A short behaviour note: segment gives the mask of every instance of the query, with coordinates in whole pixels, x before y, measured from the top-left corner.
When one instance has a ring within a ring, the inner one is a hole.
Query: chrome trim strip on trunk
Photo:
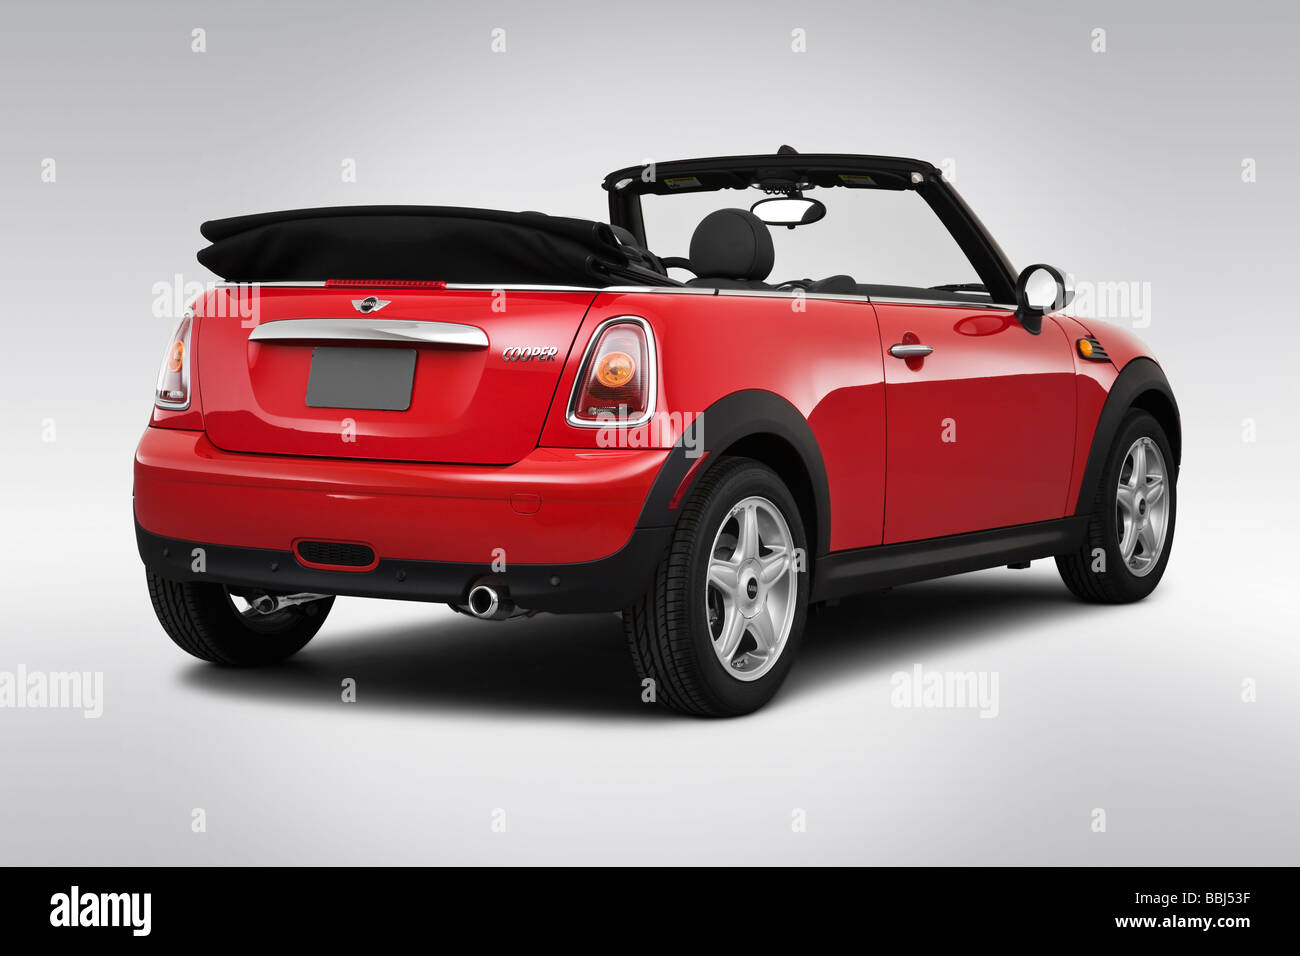
[[[393,319],[303,318],[270,320],[255,327],[249,337],[250,341],[269,342],[342,341],[359,341],[445,345],[475,349],[488,348],[489,337],[481,328],[463,324],[433,321],[408,321]]]

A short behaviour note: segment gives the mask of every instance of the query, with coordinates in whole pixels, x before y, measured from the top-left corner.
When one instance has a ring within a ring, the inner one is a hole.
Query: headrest
[[[690,243],[689,257],[692,270],[700,277],[761,281],[767,278],[774,264],[774,249],[772,239],[766,225],[752,213],[746,210],[733,208],[715,211],[704,218],[695,230]]]

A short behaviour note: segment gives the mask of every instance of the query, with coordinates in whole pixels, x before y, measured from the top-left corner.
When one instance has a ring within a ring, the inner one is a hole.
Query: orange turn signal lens
[[[155,405],[161,409],[181,410],[189,407],[190,370],[191,360],[189,355],[193,314],[188,310],[168,341],[160,367],[154,395]]]
[[[601,356],[596,366],[595,377],[600,384],[608,388],[616,388],[624,386],[634,377],[636,370],[635,360],[627,352],[619,351],[612,351]]]
[[[586,427],[614,427],[639,426],[649,420],[655,409],[655,363],[652,334],[648,322],[637,316],[618,316],[599,324],[587,349],[575,383],[566,418],[569,423]]]
[[[1092,342],[1087,339],[1078,339],[1077,346],[1079,352],[1082,357],[1087,358],[1092,356],[1094,349]]]

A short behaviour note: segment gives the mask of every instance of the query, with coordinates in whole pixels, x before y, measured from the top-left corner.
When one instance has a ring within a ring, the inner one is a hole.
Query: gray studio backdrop
[[[0,671],[102,673],[101,716],[70,709],[0,708],[0,863],[483,862],[1293,863],[1297,862],[1296,355],[1300,325],[1289,293],[1297,262],[1297,8],[1277,3],[457,3],[44,3],[7,3],[0,32],[0,446],[3,450]],[[1072,602],[1048,561],[1025,571],[990,571],[847,603],[812,624],[804,655],[774,706],[746,720],[709,723],[671,718],[641,703],[614,615],[478,625],[438,607],[341,600],[321,635],[290,667],[260,674],[213,671],[174,650],[153,620],[131,534],[131,450],[146,420],[176,283],[210,281],[194,259],[201,220],[272,208],[355,203],[448,203],[604,217],[603,174],[645,160],[772,150],[784,142],[800,150],[906,154],[941,163],[1016,263],[1055,262],[1092,298],[1086,308],[1136,329],[1163,361],[1182,405],[1186,442],[1177,541],[1163,586],[1141,606],[1097,609]],[[897,687],[915,669],[997,679],[997,709],[902,707]],[[339,700],[344,678],[356,680],[357,702]]]

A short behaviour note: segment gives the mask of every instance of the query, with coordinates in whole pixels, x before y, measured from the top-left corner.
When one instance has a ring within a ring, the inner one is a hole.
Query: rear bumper
[[[509,565],[503,574],[493,574],[489,564],[381,559],[373,570],[361,573],[310,568],[299,564],[291,551],[236,547],[164,537],[145,530],[137,520],[136,531],[139,554],[148,569],[169,580],[198,581],[278,592],[310,592],[364,597],[464,604],[472,581],[489,575],[504,583],[514,603],[528,610],[580,613],[621,610],[645,593],[673,532],[670,528],[637,528],[624,548],[608,558],[577,564],[543,565]],[[193,570],[195,548],[203,550],[205,569],[201,574]]]
[[[135,459],[135,512],[140,555],[149,569],[175,580],[202,580],[246,587],[432,601],[462,601],[472,580],[498,569],[518,606],[541,610],[615,610],[639,595],[647,585],[672,530],[662,525],[638,528],[643,508],[668,454],[665,450],[540,449],[511,466],[435,465],[229,453],[214,447],[201,432],[149,427],[142,438]],[[328,570],[300,565],[292,549],[298,539],[361,542],[373,548],[379,563],[369,571]],[[206,570],[191,571],[192,549],[204,548]]]

